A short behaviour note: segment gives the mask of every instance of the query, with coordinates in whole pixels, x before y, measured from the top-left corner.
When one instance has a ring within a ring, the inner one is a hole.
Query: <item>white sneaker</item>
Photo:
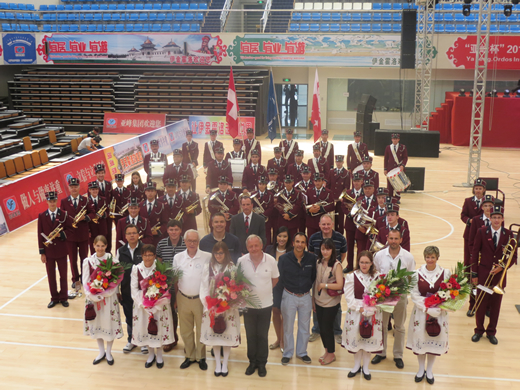
[[[136,346],[133,344],[129,342],[129,344],[128,342],[124,348],[123,347],[123,352],[126,353],[130,353]]]
[[[145,347],[141,347],[141,350],[142,354],[148,354],[149,352],[147,346],[143,346]]]
[[[310,337],[309,338],[309,342],[313,342],[317,340],[319,337],[320,339],[320,334],[318,333],[311,333]]]
[[[342,335],[335,335],[335,341],[337,344],[341,344],[342,342]]]

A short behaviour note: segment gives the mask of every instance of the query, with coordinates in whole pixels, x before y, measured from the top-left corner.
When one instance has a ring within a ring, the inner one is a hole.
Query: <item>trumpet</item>
[[[116,205],[116,198],[114,197],[111,201],[109,206],[110,212],[110,218],[114,219],[117,214],[115,211]]]
[[[73,219],[72,226],[75,228],[77,228],[77,224],[79,223],[81,218],[82,218],[86,215],[87,211],[86,208],[86,204],[80,211]]]
[[[179,211],[175,217],[174,220],[181,221],[184,214],[185,213],[181,210],[179,210]]]
[[[129,203],[125,204],[121,209],[120,207],[119,214],[119,215],[123,215],[128,209],[129,207]]]
[[[196,210],[199,204],[199,200],[198,198],[195,202],[185,208],[185,212],[188,213],[192,212],[192,211]]]
[[[218,197],[218,193],[217,192],[212,195],[211,195],[209,199],[212,201],[215,200],[221,205],[221,212],[228,213],[229,213],[229,207],[225,205],[225,203]]]
[[[160,230],[161,226],[160,222],[159,222],[151,228],[152,234],[155,232],[158,232]]]
[[[265,210],[262,206],[258,199],[257,198],[257,194],[259,193],[255,193],[255,194],[250,196],[250,198],[254,200],[257,203],[258,207],[254,207],[252,211],[261,216],[265,219],[265,222],[268,222],[268,218],[269,217],[265,216]]]
[[[99,223],[99,219],[103,217],[107,209],[107,205],[106,204],[100,208],[96,213],[96,217],[91,221],[97,224]]]
[[[57,238],[61,233],[63,230],[62,224],[61,223],[48,235],[50,236],[47,236],[43,233],[41,233],[41,236],[46,240],[44,243],[44,244],[47,248],[50,244],[53,244],[53,240]]]

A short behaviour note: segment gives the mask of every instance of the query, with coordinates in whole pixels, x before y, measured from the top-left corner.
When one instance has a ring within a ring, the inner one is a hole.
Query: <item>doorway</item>
[[[287,127],[294,128],[300,127],[307,128],[307,104],[308,84],[276,84],[275,87],[277,98],[278,108],[280,115],[281,127],[283,128]]]

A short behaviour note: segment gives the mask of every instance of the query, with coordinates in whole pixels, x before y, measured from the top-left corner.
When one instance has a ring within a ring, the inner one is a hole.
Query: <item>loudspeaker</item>
[[[400,65],[400,69],[415,69],[416,38],[416,22],[417,14],[416,10],[404,10],[402,14],[401,48]]]
[[[405,173],[410,180],[411,184],[407,189],[407,191],[413,190],[420,191],[424,190],[425,172],[425,167],[405,167]]]
[[[378,100],[369,94],[363,94],[361,98],[361,100],[358,105],[357,112],[359,113],[361,112],[365,113],[372,114],[375,107],[375,103]]]
[[[368,145],[367,146],[368,150],[374,150],[375,144],[375,133],[380,127],[380,123],[378,122],[371,122],[367,124],[369,125],[364,127],[363,132],[363,142]]]

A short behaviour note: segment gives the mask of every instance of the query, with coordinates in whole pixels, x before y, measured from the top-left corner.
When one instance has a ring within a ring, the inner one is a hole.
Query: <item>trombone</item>
[[[97,224],[99,223],[99,219],[103,217],[107,209],[107,205],[106,204],[96,212],[96,217],[93,218],[92,222],[96,223]]]
[[[265,219],[265,222],[268,222],[268,218],[265,214],[265,210],[257,198],[258,193],[256,193],[250,196],[250,198],[254,200],[257,203],[258,207],[254,207],[252,211],[261,216]]]
[[[53,244],[53,240],[57,238],[61,233],[63,230],[62,224],[61,223],[48,235],[50,236],[46,236],[42,231],[41,236],[46,240],[44,243],[44,244],[47,248],[50,244]]]
[[[85,205],[80,211],[73,219],[72,226],[75,228],[79,227],[77,225],[80,221],[86,214],[87,213],[86,206],[88,205]]]
[[[502,257],[498,263],[499,267],[503,268],[502,275],[497,285],[493,286],[491,285],[495,275],[490,272],[483,286],[476,286],[481,290],[476,297],[474,306],[471,312],[472,315],[477,312],[484,299],[486,293],[491,294],[495,293],[497,294],[504,295],[505,291],[503,287],[503,283],[508,269],[511,265],[512,260],[516,252],[518,244],[518,240],[520,229],[518,229],[514,235],[509,240],[504,248]],[[520,226],[517,224],[510,225],[510,231],[513,226]]]

